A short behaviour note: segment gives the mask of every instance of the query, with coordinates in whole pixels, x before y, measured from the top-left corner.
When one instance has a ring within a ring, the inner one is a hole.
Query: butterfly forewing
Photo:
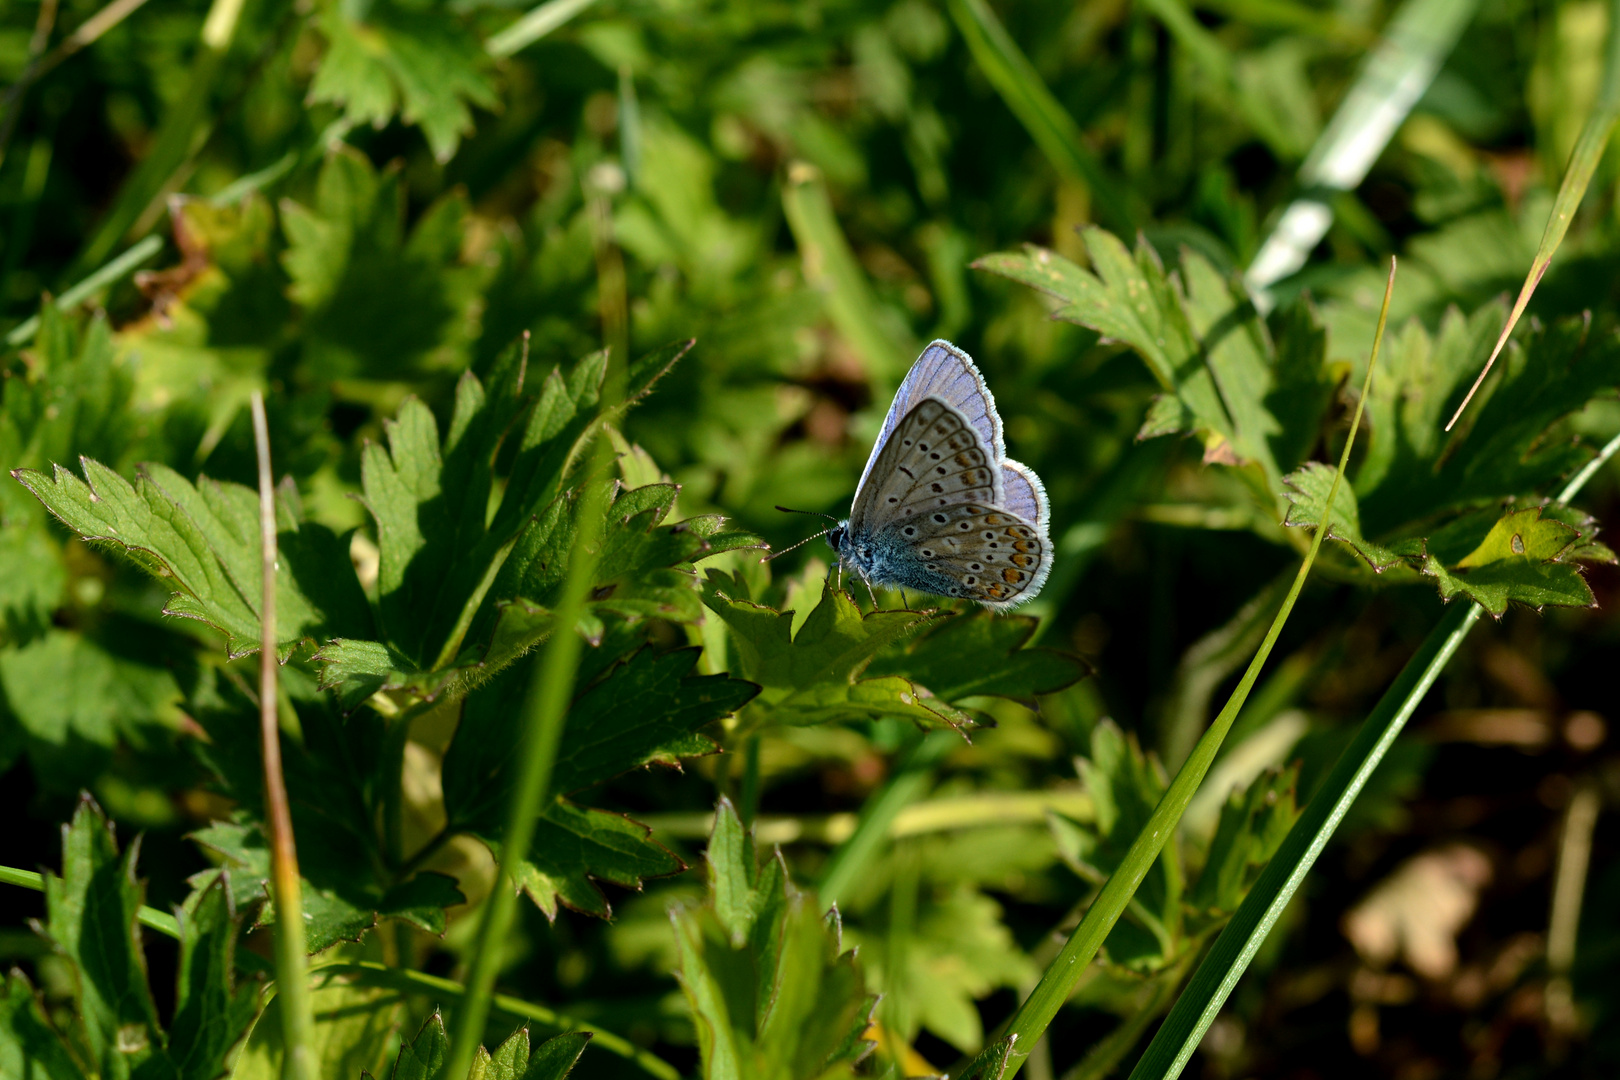
[[[1002,496],[1002,474],[975,428],[957,410],[932,397],[919,402],[901,419],[875,459],[866,481],[856,493],[849,524],[856,533],[872,526],[874,517],[889,521],[908,519],[940,508],[967,502],[999,504]]]
[[[861,478],[862,486],[870,476],[882,450],[897,425],[925,398],[934,398],[958,412],[978,434],[983,444],[990,452],[992,461],[1000,460],[1005,454],[1000,421],[991,391],[967,354],[948,342],[936,339],[925,348],[900,385]]]

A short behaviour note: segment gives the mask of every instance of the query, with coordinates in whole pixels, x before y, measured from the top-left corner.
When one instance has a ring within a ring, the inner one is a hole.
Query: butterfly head
[[[847,519],[839,522],[825,533],[826,538],[830,546],[836,551],[840,551],[847,533],[848,523]]]

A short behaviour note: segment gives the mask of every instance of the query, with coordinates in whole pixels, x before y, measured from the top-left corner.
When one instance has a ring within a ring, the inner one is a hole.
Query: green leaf
[[[120,858],[111,826],[98,806],[87,796],[81,799],[70,824],[63,827],[62,875],[45,872],[46,934],[74,967],[74,1011],[96,1070],[103,1076],[129,1076],[147,1060],[163,1053],[164,1039],[150,992],[136,918],[145,891],[133,874],[138,845],[134,845]]]
[[[994,1042],[979,1053],[957,1076],[955,1080],[1000,1080],[1007,1070],[1018,1037],[1014,1035]]]
[[[651,839],[649,828],[619,814],[581,807],[559,797],[541,816],[528,854],[513,864],[513,876],[518,887],[551,919],[555,919],[559,902],[575,910],[604,918],[611,916],[611,908],[596,881],[603,881],[627,888],[639,889],[645,879],[677,873],[686,867],[679,858]],[[500,860],[508,857],[494,838],[484,837]]]
[[[492,109],[498,104],[488,72],[489,60],[477,38],[443,7],[379,0],[360,10],[339,2],[325,2],[317,22],[329,45],[309,92],[310,100],[331,102],[343,107],[349,123],[382,126],[399,110],[403,121],[420,126],[437,160],[444,162],[454,155],[461,138],[474,130],[470,104]],[[352,17],[363,10],[362,20]]]
[[[984,695],[1009,698],[1034,708],[1038,696],[1058,692],[1085,677],[1091,669],[1079,656],[1054,649],[1025,647],[1037,629],[1038,619],[1025,615],[999,615],[984,610],[952,615],[915,638],[887,647],[865,670],[866,676],[903,675],[945,701],[955,702],[971,696]],[[974,665],[964,665],[962,657],[974,656]]]
[[[779,856],[758,869],[733,808],[723,799],[716,811],[716,843],[711,840],[710,882],[724,900],[672,911],[679,953],[677,974],[695,1017],[704,1076],[710,1080],[766,1080],[770,1078],[847,1078],[873,1045],[862,1040],[874,1005],[853,955],[842,950],[836,909],[822,918],[813,897],[788,886]]]
[[[644,878],[670,874],[684,868],[680,860],[649,838],[649,829],[619,815],[578,806],[558,797],[650,763],[676,764],[684,758],[713,752],[716,746],[701,730],[744,704],[758,691],[753,685],[724,676],[692,676],[699,650],[683,649],[662,653],[643,647],[586,689],[573,703],[565,723],[550,794],[554,800],[540,819],[528,854],[514,870],[519,886],[552,918],[560,901],[579,911],[606,916],[611,909],[592,879],[638,888]],[[445,806],[451,828],[470,831],[498,850],[515,775],[509,749],[520,740],[522,709],[530,678],[527,665],[512,668],[467,698],[443,768]]]
[[[328,698],[290,665],[283,669],[283,684],[297,713],[301,741],[283,734],[280,749],[303,879],[307,945],[315,953],[343,940],[356,940],[382,917],[397,917],[434,933],[443,931],[442,907],[464,902],[448,878],[427,872],[398,883],[381,852],[375,826],[384,778],[385,721],[369,708],[344,718]],[[196,694],[192,713],[210,738],[199,752],[240,807],[229,820],[217,820],[192,835],[194,839],[225,856],[233,864],[232,887],[239,906],[266,896],[271,864],[263,827],[262,762],[252,700],[231,684],[223,681]],[[258,912],[260,925],[275,919],[269,904]]]
[[[80,777],[103,764],[120,738],[140,742],[150,729],[172,731],[179,718],[180,691],[174,672],[142,656],[114,655],[96,641],[70,631],[53,628],[24,646],[0,650],[0,688],[26,739],[32,762],[43,778],[54,785]]]
[[[1284,525],[1318,527],[1337,471],[1331,466],[1312,460],[1284,478],[1289,508]],[[1401,556],[1394,551],[1367,540],[1361,533],[1359,505],[1354,492],[1348,485],[1343,485],[1335,497],[1328,537],[1348,544],[1377,573],[1401,562]]]
[[[1281,491],[1281,468],[1295,464],[1313,442],[1333,385],[1324,366],[1324,335],[1307,309],[1278,320],[1278,340],[1260,319],[1239,281],[1223,275],[1199,253],[1183,248],[1179,274],[1168,273],[1153,248],[1141,240],[1134,257],[1117,237],[1098,228],[1083,231],[1092,270],[1085,269],[1053,252],[1027,244],[1024,253],[990,254],[972,265],[1021,282],[1059,301],[1053,317],[1085,326],[1134,348],[1166,393],[1155,399],[1137,438],[1189,431],[1202,438],[1206,461],[1259,466],[1268,503]]]
[[[592,1037],[590,1032],[565,1032],[544,1041],[531,1052],[528,1027],[521,1027],[504,1041],[492,1055],[481,1048],[468,1080],[565,1080]]]
[[[1093,803],[1093,821],[1085,825],[1055,813],[1048,816],[1061,856],[1088,884],[1099,885],[1117,873],[1138,834],[1145,828],[1169,785],[1160,764],[1143,753],[1134,737],[1127,737],[1112,721],[1104,720],[1093,729],[1089,757],[1076,760],[1082,782]],[[1174,957],[1173,931],[1182,893],[1179,845],[1172,839],[1147,872],[1127,908],[1127,918],[1116,925],[1105,940],[1108,960],[1139,972],[1157,970]]]
[[[1438,335],[1433,337],[1414,321],[1389,343],[1389,367],[1375,379],[1367,407],[1370,428],[1367,455],[1353,479],[1363,522],[1372,536],[1396,534],[1401,527],[1451,508],[1466,508],[1493,500],[1543,493],[1590,457],[1590,450],[1572,440],[1546,437],[1550,426],[1620,383],[1620,343],[1611,335],[1591,334],[1582,319],[1565,319],[1529,335],[1505,355],[1486,399],[1476,404],[1468,425],[1446,436],[1440,426],[1448,409],[1464,391],[1468,374],[1502,323],[1502,306],[1493,303],[1466,320],[1454,311],[1443,317]]]
[[[449,1053],[449,1042],[440,1013],[436,1010],[424,1023],[414,1039],[402,1042],[391,1076],[393,1080],[449,1080],[445,1070]]]
[[[1219,820],[1196,884],[1189,891],[1187,902],[1195,910],[1210,916],[1234,912],[1258,874],[1274,855],[1299,814],[1296,802],[1299,767],[1297,762],[1283,770],[1270,770],[1254,780],[1245,791],[1233,791],[1221,809]]]
[[[717,746],[702,730],[745,705],[759,691],[755,685],[723,675],[693,675],[700,649],[688,648],[661,652],[644,647],[613,663],[606,675],[584,690],[570,706],[552,776],[550,795],[570,794],[629,770],[655,763],[674,765],[686,758],[713,753]],[[454,828],[478,828],[483,835],[498,836],[517,776],[510,749],[520,741],[523,705],[531,678],[527,664],[508,670],[465,700],[455,737],[445,755],[443,777],[446,811]]]
[[[180,964],[174,1017],[171,1023],[167,1050],[175,1075],[186,1080],[213,1080],[224,1073],[226,1061],[235,1045],[247,1034],[258,1013],[258,987],[252,984],[235,987],[235,945],[239,927],[225,873],[221,870],[188,897],[178,916],[180,931]]]
[[[551,369],[532,403],[523,396],[525,364],[514,351],[498,366],[488,388],[468,373],[459,380],[451,425],[441,441],[434,417],[421,403],[409,398],[387,428],[389,447],[367,446],[362,459],[362,481],[379,540],[379,605],[386,640],[332,641],[317,653],[324,686],[336,688],[346,708],[378,691],[409,688],[426,697],[463,688],[495,674],[549,635],[566,552],[577,528],[578,492],[563,491],[567,471],[590,439],[604,367],[603,353],[592,354],[571,367]],[[694,559],[762,542],[748,534],[726,531],[716,516],[663,525],[677,491],[672,485],[618,492],[609,514],[599,581],[592,591],[590,636],[598,636],[601,616],[694,620],[700,612],[694,577],[683,567]],[[690,347],[687,342],[664,347],[632,364],[630,402],[643,395]],[[492,520],[488,514],[495,459],[512,440],[510,474]]]
[[[688,567],[696,561],[734,548],[762,546],[751,534],[723,530],[723,518],[711,516],[690,519],[671,525],[661,524],[679,491],[673,484],[659,484],[617,492],[608,513],[601,558],[586,610],[592,623],[587,636],[600,637],[599,620],[609,615],[631,620],[651,618],[697,623],[702,610],[696,579]],[[548,636],[553,626],[551,610],[560,597],[564,572],[578,526],[579,492],[571,490],[553,502],[522,535],[490,588],[469,637],[490,643],[482,661],[484,670],[498,670]]]
[[[863,615],[848,594],[825,584],[822,599],[794,634],[794,614],[726,596],[727,579],[711,575],[703,602],[731,628],[738,673],[763,687],[755,710],[772,724],[811,725],[855,718],[902,717],[925,729],[947,726],[959,729],[972,725],[972,719],[901,676],[858,677],[881,651],[941,616],[937,612],[875,611]]]
[[[299,338],[304,365],[326,378],[398,379],[404,374],[465,367],[474,322],[472,317],[485,269],[463,265],[461,251],[467,207],[464,197],[451,193],[423,211],[407,236],[405,229],[405,195],[397,168],[378,173],[364,155],[346,146],[330,152],[318,177],[313,207],[286,200],[280,204],[282,225],[288,244],[280,259],[290,280],[288,295],[304,312]]]
[[[987,895],[965,884],[958,884],[940,893],[919,898],[914,925],[902,925],[874,910],[862,920],[862,930],[849,934],[884,998],[883,1027],[909,1042],[923,1028],[965,1054],[981,1050],[985,1036],[976,1002],[1000,987],[1018,989],[1038,976],[1038,969],[1020,948],[1002,919],[1000,906]]]
[[[165,613],[201,620],[225,633],[231,657],[249,654],[258,648],[262,566],[259,555],[258,495],[248,487],[201,478],[195,486],[164,465],[145,464],[135,486],[96,461],[81,459],[85,481],[57,465],[53,478],[27,468],[13,474],[62,521],[86,539],[116,545],[153,575],[171,578],[181,587],[171,597]],[[277,652],[284,658],[302,641],[338,635],[370,637],[371,616],[344,544],[325,526],[300,521],[285,489],[278,496]]]
[[[311,996],[315,1020],[314,1030],[315,1070],[317,1076],[342,1078],[368,1074],[364,1070],[379,1069],[386,1053],[399,1043],[397,1026],[402,1000],[398,990],[317,974],[312,981]],[[260,1016],[230,1075],[231,1080],[282,1080],[285,1053],[279,995],[271,999]]]
[[[34,1080],[87,1080],[86,1075],[75,1062],[69,1051],[47,1020],[38,996],[22,972],[13,968],[0,987],[0,1076],[30,1077]]]

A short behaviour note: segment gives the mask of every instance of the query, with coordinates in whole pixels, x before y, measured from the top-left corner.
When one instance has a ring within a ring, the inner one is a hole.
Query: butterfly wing
[[[904,379],[896,394],[857,488],[857,501],[882,451],[899,423],[925,398],[935,398],[960,414],[977,433],[982,444],[990,452],[992,461],[999,461],[1005,453],[1001,424],[991,392],[970,357],[949,342],[937,339],[925,348]]]
[[[908,522],[901,530],[921,560],[923,569],[930,574],[943,575],[954,584],[945,594],[969,598],[1001,611],[1033,598],[1043,585],[1051,566],[1051,546],[1043,523],[1029,521],[1002,507],[977,503],[960,503],[925,512],[912,524]]]
[[[1004,474],[991,457],[978,432],[960,412],[936,398],[925,398],[908,411],[876,449],[868,478],[858,487],[849,521],[850,533],[874,532],[893,522],[957,503],[974,502],[1001,503]]]

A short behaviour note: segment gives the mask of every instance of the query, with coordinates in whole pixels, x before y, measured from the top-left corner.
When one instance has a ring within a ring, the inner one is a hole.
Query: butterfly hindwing
[[[994,607],[1011,606],[1040,590],[1050,565],[1050,546],[1042,527],[1002,507],[977,503],[962,503],[928,511],[900,528],[928,574],[942,574],[958,586],[947,594],[967,597]]]
[[[858,532],[937,508],[967,501],[1001,503],[1003,477],[975,428],[956,410],[937,399],[928,398],[916,404],[897,425],[879,451],[869,478],[857,491],[849,523],[851,530]]]

